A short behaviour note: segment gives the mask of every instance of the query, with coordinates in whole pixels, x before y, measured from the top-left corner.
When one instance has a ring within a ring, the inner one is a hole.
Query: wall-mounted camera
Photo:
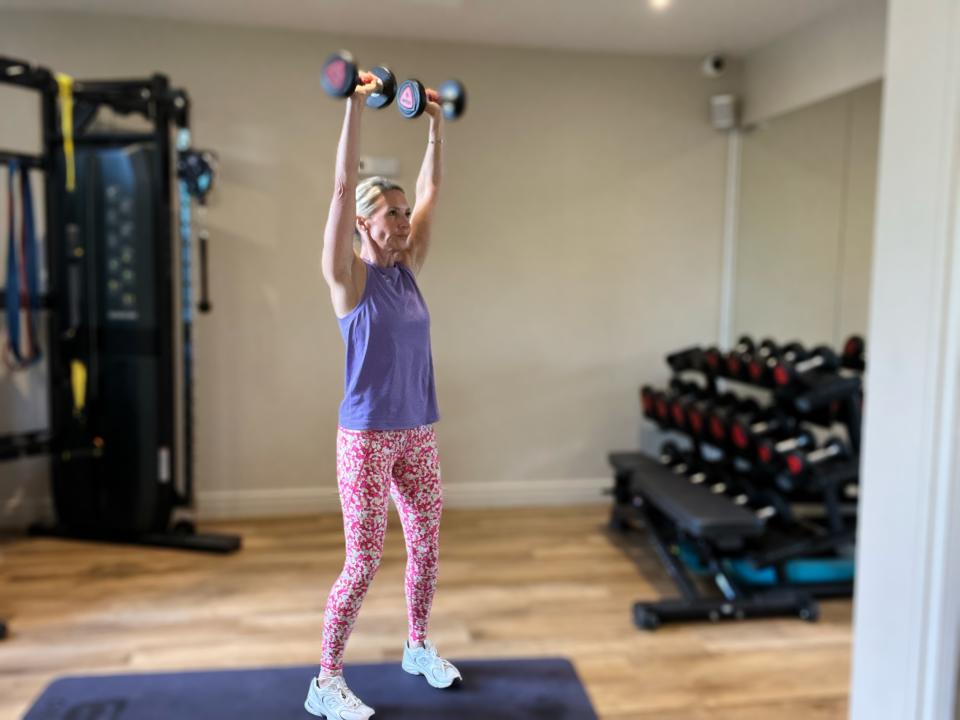
[[[721,76],[726,70],[728,65],[728,61],[726,57],[719,53],[711,53],[704,58],[701,65],[701,70],[704,76],[713,78]]]

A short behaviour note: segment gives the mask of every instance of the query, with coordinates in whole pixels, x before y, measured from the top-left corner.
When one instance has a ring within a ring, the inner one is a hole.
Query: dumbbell
[[[785,435],[796,429],[797,422],[795,418],[776,410],[770,410],[754,416],[741,416],[734,419],[730,427],[730,441],[735,448],[742,451],[747,451],[760,440],[771,435]]]
[[[645,385],[641,389],[640,394],[643,411],[644,416],[665,427],[670,423],[670,417],[667,394],[662,391],[657,390],[650,386]]]
[[[851,335],[845,342],[842,350],[841,361],[841,366],[845,368],[862,371],[865,369],[865,343],[863,337],[856,335]]]
[[[794,451],[787,454],[785,460],[786,469],[791,476],[798,478],[808,475],[815,466],[823,464],[833,460],[842,460],[850,458],[850,450],[848,445],[842,440],[838,438],[831,438],[824,446],[808,453]]]
[[[691,484],[703,486],[713,494],[729,494],[733,502],[738,505],[743,506],[748,504],[750,500],[750,496],[742,491],[733,480],[729,479],[725,480],[715,478],[703,471],[697,471],[688,476]]]
[[[688,370],[697,370],[701,369],[703,358],[703,350],[698,346],[695,346],[674,352],[666,356],[666,362],[674,373],[679,373]]]
[[[758,441],[756,445],[756,455],[759,462],[764,465],[771,468],[779,465],[786,454],[813,448],[815,447],[815,438],[808,430],[800,430],[796,434],[778,439],[765,438]]]
[[[685,382],[674,378],[670,384],[670,390],[666,392],[658,391],[650,386],[643,386],[640,392],[643,414],[663,427],[667,428],[675,425],[681,428],[681,425],[676,423],[670,407],[675,400],[680,398],[693,399],[710,397],[709,391],[694,383]]]
[[[397,104],[399,112],[408,119],[419,117],[425,111],[428,101],[433,101],[441,105],[444,117],[449,120],[454,120],[460,117],[465,111],[467,98],[464,86],[456,80],[448,80],[443,83],[435,90],[426,87],[419,81],[415,79],[409,79],[401,82],[397,91]]]
[[[650,385],[643,385],[640,390],[640,399],[643,416],[656,421],[656,392]]]
[[[750,381],[756,384],[767,386],[773,386],[772,371],[772,366],[777,358],[788,352],[795,352],[803,348],[795,344],[790,344],[781,348],[772,340],[766,338],[752,356],[746,359],[746,374]]]
[[[673,474],[686,476],[691,484],[704,486],[714,494],[722,494],[730,491],[738,494],[733,498],[737,504],[744,505],[749,501],[749,496],[740,492],[734,480],[722,480],[715,478],[697,461],[692,453],[682,451],[672,442],[668,441],[662,444],[658,456],[660,463],[672,470]]]
[[[678,476],[686,476],[689,482],[697,485],[706,483],[710,478],[702,465],[692,452],[680,450],[675,443],[668,441],[662,444],[658,456],[658,461]],[[727,489],[725,484],[719,490],[713,490],[720,483],[707,483],[710,489],[718,493]]]
[[[760,408],[756,401],[749,399],[738,401],[735,405],[722,408],[711,409],[705,419],[707,423],[707,433],[711,442],[725,446],[730,442],[730,427],[733,420],[737,415],[755,414],[759,412]]]
[[[713,477],[703,470],[697,470],[688,476],[689,481],[695,485],[702,485],[714,494],[726,494],[735,505],[742,507],[751,506],[755,516],[761,520],[765,521],[777,516],[789,517],[790,510],[787,502],[775,493],[767,493],[739,483],[735,476],[729,475],[724,479],[720,479]],[[675,471],[678,466],[674,466]]]
[[[669,398],[667,403],[673,427],[685,432],[689,431],[688,411],[691,406],[698,401],[707,400],[714,398],[713,393],[707,389],[701,388],[695,385],[695,388]]]
[[[783,387],[788,386],[796,382],[801,375],[815,370],[828,371],[835,371],[839,366],[839,359],[834,351],[826,345],[815,347],[808,357],[795,361],[790,361],[783,358],[778,359],[773,369],[773,377],[776,385]]]
[[[658,455],[658,459],[661,464],[673,470],[676,474],[681,475],[686,473],[694,466],[693,457],[690,452],[681,450],[675,443],[668,441],[661,445]]]
[[[725,365],[723,356],[720,350],[716,346],[711,346],[706,349],[703,354],[703,369],[708,375],[717,376],[725,372]]]
[[[824,446],[805,454],[801,452],[790,453],[786,458],[786,469],[775,477],[777,486],[785,492],[793,492],[805,486],[811,477],[816,466],[825,464],[832,461],[848,460],[851,456],[850,447],[842,440],[838,438],[831,438]]]
[[[758,349],[755,345],[753,339],[749,336],[744,335],[740,337],[737,343],[725,356],[724,361],[727,376],[733,379],[747,379],[747,364],[753,355]]]
[[[754,510],[755,516],[761,520],[766,521],[776,517],[780,517],[788,521],[793,518],[792,510],[789,502],[781,494],[774,492],[761,492],[754,498],[754,502],[761,506]]]
[[[378,88],[366,98],[366,105],[372,108],[378,109],[388,106],[396,97],[397,88],[395,75],[386,67],[378,66],[369,71],[359,70],[351,53],[344,50],[328,55],[324,63],[321,78],[321,86],[330,97],[345,98],[353,95],[358,86],[367,84],[375,80]]]
[[[666,394],[648,385],[643,385],[640,390],[640,396],[643,415],[659,424],[669,422],[669,412],[666,400]],[[662,414],[657,411],[662,410]]]
[[[768,345],[762,345],[760,349],[747,363],[747,375],[751,382],[768,387],[775,386],[773,371],[779,359],[785,358],[793,362],[806,357],[808,353],[800,343],[792,342],[780,348],[770,340]]]
[[[715,398],[695,401],[686,405],[686,427],[691,436],[698,439],[703,437],[708,427],[707,420],[709,414],[713,409],[726,407],[737,404],[738,399],[735,394],[727,392]]]
[[[734,361],[734,366],[740,376],[754,383],[764,384],[767,375],[766,368],[766,361],[771,357],[776,357],[781,351],[776,342],[766,337],[754,351],[740,355],[735,361],[728,359],[728,364]]]
[[[704,487],[714,494],[729,494],[731,502],[744,508],[752,503],[755,516],[764,521],[777,516],[789,516],[789,505],[775,493],[766,493],[742,486],[732,476],[722,479],[711,475],[705,468],[699,467],[691,453],[682,451],[673,443],[669,441],[661,446],[658,458],[661,463],[678,475],[685,475],[691,484]]]

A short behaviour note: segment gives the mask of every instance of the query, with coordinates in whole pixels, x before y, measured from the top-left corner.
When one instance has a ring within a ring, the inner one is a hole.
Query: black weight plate
[[[402,82],[397,89],[397,106],[401,114],[405,117],[410,119],[418,117],[422,114],[425,109],[427,100],[426,91],[422,83],[414,79],[409,79]]]
[[[394,99],[397,90],[395,75],[387,68],[383,66],[378,66],[373,68],[370,72],[378,78],[379,78],[382,84],[382,89],[380,93],[368,96],[366,102],[367,106],[375,109],[379,109],[389,106]]]
[[[356,64],[351,54],[346,51],[330,54],[324,63],[321,78],[321,85],[326,93],[334,97],[347,97],[353,94],[358,82],[358,74]]]
[[[451,120],[459,118],[465,111],[467,98],[464,86],[459,82],[455,80],[449,80],[442,83],[438,89],[439,98],[444,112],[444,117]]]

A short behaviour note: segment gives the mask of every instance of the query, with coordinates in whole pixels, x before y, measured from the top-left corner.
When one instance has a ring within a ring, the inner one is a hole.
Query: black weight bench
[[[682,594],[682,598],[653,602],[639,602],[634,605],[634,620],[639,627],[653,631],[662,623],[689,620],[713,620],[782,616],[797,616],[812,621],[818,617],[818,606],[809,594],[801,590],[777,588],[749,591],[741,586],[724,565],[724,558],[746,554],[748,544],[764,535],[764,525],[749,509],[736,505],[727,496],[714,494],[704,487],[690,483],[686,477],[677,475],[656,461],[637,453],[612,453],[609,458],[620,481],[613,494],[628,501],[620,513],[638,511],[642,516],[650,539],[661,561]],[[708,597],[701,592],[679,555],[681,546],[695,548],[699,561],[719,592],[719,597]]]

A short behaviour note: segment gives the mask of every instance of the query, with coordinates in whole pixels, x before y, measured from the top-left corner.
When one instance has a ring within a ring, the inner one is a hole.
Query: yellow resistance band
[[[74,192],[76,183],[73,134],[73,87],[74,79],[67,75],[57,72],[56,77],[59,89],[59,97],[61,113],[61,127],[66,168],[66,188],[68,192]]]
[[[71,372],[72,386],[74,401],[74,412],[75,416],[79,416],[83,411],[85,407],[85,394],[87,382],[87,370],[86,366],[83,362],[76,360],[71,360]]]

